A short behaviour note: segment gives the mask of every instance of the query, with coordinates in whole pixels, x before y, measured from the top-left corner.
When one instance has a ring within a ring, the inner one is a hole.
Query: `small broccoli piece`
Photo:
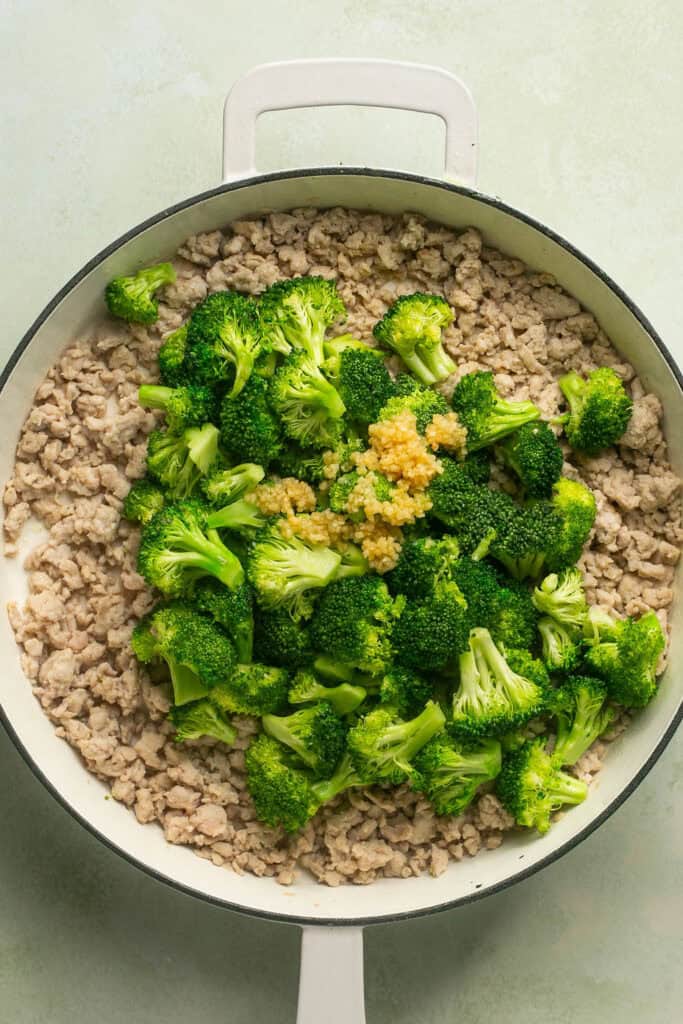
[[[446,399],[432,388],[419,386],[408,394],[392,395],[380,409],[376,419],[381,420],[387,420],[392,419],[406,410],[415,415],[417,431],[423,435],[435,415],[446,415],[450,411]]]
[[[392,628],[401,610],[402,602],[393,600],[384,581],[378,575],[362,575],[337,580],[329,585],[318,601],[311,624],[311,639],[314,647],[329,658],[366,672],[379,673],[385,670],[390,661]]]
[[[437,584],[443,581],[452,580],[459,561],[460,545],[454,536],[445,535],[438,539],[430,536],[406,540],[403,545],[396,568],[385,578],[392,593],[403,594],[413,600],[422,600],[432,595]]]
[[[295,832],[302,828],[315,813],[319,805],[319,801],[312,787],[308,773],[293,766],[291,756],[286,747],[262,733],[254,739],[246,750],[245,758],[248,788],[258,819],[272,827],[282,826],[286,831]]]
[[[348,789],[359,786],[363,784],[355,768],[350,754],[346,751],[341,758],[331,778],[315,781],[311,787],[318,806],[322,805]]]
[[[643,708],[655,696],[657,688],[656,677],[657,665],[666,645],[666,639],[656,614],[651,610],[638,619],[631,618],[616,620],[595,606],[590,609],[584,625],[584,637],[587,647],[585,656],[588,666],[598,675],[605,679],[611,699],[627,707]]]
[[[168,717],[175,730],[174,738],[176,742],[183,742],[208,737],[221,741],[228,745],[232,745],[238,734],[229,721],[209,699],[202,699],[179,707],[172,707]]]
[[[160,487],[151,480],[145,477],[134,482],[123,503],[123,516],[130,521],[145,524],[164,506],[164,494]]]
[[[338,392],[309,357],[302,352],[295,352],[287,356],[272,378],[269,388],[269,400],[286,434],[303,445],[326,448],[333,448],[341,439],[341,419],[345,411],[345,406]]]
[[[402,665],[422,671],[438,670],[446,667],[466,647],[468,634],[468,620],[465,599],[455,583],[444,582],[435,586],[433,593],[426,599],[419,601],[408,601],[394,628],[392,639],[395,660]]]
[[[576,667],[581,657],[581,647],[578,641],[578,635],[575,629],[564,625],[549,616],[542,616],[538,621],[538,630],[541,636],[543,660],[551,671],[570,671]]]
[[[267,467],[269,463],[281,455],[283,447],[280,424],[269,406],[267,398],[269,385],[268,379],[253,375],[247,382],[238,396],[234,398],[226,396],[222,403],[220,413],[221,441],[227,451],[235,461],[252,462]]]
[[[464,746],[445,734],[439,734],[432,739],[419,751],[413,763],[417,776],[413,783],[414,787],[424,792],[432,804],[437,815],[459,815],[469,806],[481,785],[496,778],[501,769],[501,744],[493,739],[484,739],[476,743]]]
[[[581,803],[587,796],[588,788],[585,782],[579,780],[560,770],[544,749],[544,739],[524,743],[522,747],[503,758],[503,766],[497,780],[496,791],[503,805],[519,825],[530,828],[535,827],[542,835],[550,829],[551,815],[564,805]]]
[[[563,520],[550,502],[538,500],[524,506],[507,505],[507,514],[499,517],[497,533],[490,547],[490,554],[501,563],[512,577],[519,580],[529,577],[534,578],[540,576],[551,556],[558,552]]]
[[[467,603],[467,610],[470,627],[483,626],[490,628],[498,612],[501,590],[501,584],[498,575],[492,566],[482,561],[476,561],[468,557],[460,557],[452,568],[452,578],[460,589]]]
[[[313,610],[313,596],[310,592],[327,586],[335,578],[342,561],[340,553],[324,546],[308,544],[296,537],[284,539],[277,526],[263,531],[251,547],[248,564],[248,574],[259,602],[264,609],[284,608],[295,619],[307,618]]]
[[[528,679],[539,687],[546,697],[551,687],[550,677],[547,669],[542,660],[536,657],[526,649],[504,648],[505,659],[510,669],[515,673]]]
[[[535,589],[532,596],[533,603],[539,612],[554,619],[558,623],[573,629],[582,629],[588,610],[584,589],[582,572],[575,567],[564,570],[561,574],[552,573],[545,577]]]
[[[258,660],[294,669],[310,663],[312,655],[309,632],[306,623],[294,621],[286,610],[280,609],[268,611],[256,607],[254,619],[254,653]]]
[[[476,738],[504,733],[538,714],[546,704],[544,688],[531,678],[520,674],[514,670],[496,646],[489,631],[484,628],[475,628],[470,633],[468,649],[459,656],[460,686],[454,695],[452,720],[454,732],[459,735]]]
[[[531,595],[524,585],[514,580],[509,580],[506,585],[499,585],[495,601],[488,618],[477,624],[472,616],[473,625],[485,625],[490,631],[495,642],[507,648],[527,649],[533,646],[536,640],[538,614],[532,600]]]
[[[433,688],[431,682],[410,669],[396,665],[390,667],[381,678],[378,693],[380,704],[393,707],[400,718],[407,719],[415,716],[421,712],[431,697]]]
[[[244,572],[238,559],[222,542],[216,530],[207,527],[207,508],[194,498],[169,504],[154,516],[142,529],[137,570],[148,582],[166,594],[177,595],[187,592],[198,579],[207,575],[214,576],[232,590],[244,582]]]
[[[291,441],[285,448],[277,461],[276,472],[283,477],[294,477],[315,486],[325,479],[325,453],[318,449],[306,449]]]
[[[514,402],[503,399],[496,389],[492,372],[486,371],[475,371],[462,377],[454,389],[452,400],[452,406],[467,430],[467,445],[469,452],[490,445],[530,422],[539,418],[540,410],[529,401]]]
[[[224,712],[249,715],[263,715],[278,711],[286,705],[290,677],[288,671],[284,668],[254,662],[249,664],[238,664],[229,672],[225,674],[221,682],[211,690],[210,699]]]
[[[231,671],[235,661],[234,647],[226,634],[213,622],[186,605],[175,602],[158,608],[141,620],[134,629],[131,639],[132,651],[143,664],[163,658],[168,665],[174,692],[174,704],[182,705],[205,696]]]
[[[548,551],[547,565],[551,571],[558,572],[576,563],[580,557],[596,518],[596,503],[592,492],[582,483],[562,477],[554,486],[551,504],[553,509],[560,518],[561,525],[552,547]]]
[[[318,367],[324,360],[324,341],[326,330],[345,315],[346,311],[334,282],[320,277],[307,276],[277,282],[265,290],[259,304],[259,317],[262,331],[274,350],[287,354],[291,349],[303,351]]]
[[[441,458],[442,472],[433,479],[427,490],[432,506],[430,514],[439,520],[455,534],[464,554],[479,558],[484,557],[505,522],[515,515],[515,506],[510,497],[501,491],[495,491],[473,481],[466,462],[461,464],[447,458]]]
[[[187,325],[185,324],[166,337],[158,352],[159,375],[162,384],[168,387],[175,388],[189,383],[188,369],[185,358],[187,350]]]
[[[460,465],[463,471],[473,483],[483,485],[489,483],[491,474],[491,463],[488,450],[483,448],[472,452],[468,453],[464,460]]]
[[[371,347],[347,334],[326,341],[324,345],[325,359],[322,369],[338,390],[351,420],[366,425],[376,420],[382,407],[395,392],[394,383],[385,365],[382,351]]]
[[[332,687],[321,684],[313,673],[303,669],[297,673],[288,694],[289,703],[293,705],[313,703],[323,701],[328,701],[335,713],[342,716],[350,714],[358,708],[364,701],[367,694],[365,688],[345,682]]]
[[[316,777],[326,778],[331,776],[344,750],[347,732],[347,726],[327,702],[322,702],[296,711],[286,716],[264,715],[262,721],[264,731],[273,738],[291,749],[304,764],[312,770]]]
[[[181,431],[188,427],[200,427],[216,418],[218,406],[216,396],[210,388],[197,385],[187,385],[174,388],[157,385],[146,384],[139,387],[138,400],[143,407],[164,410],[170,431]]]
[[[187,344],[187,362],[193,379],[202,384],[211,385],[232,380],[231,397],[239,395],[252,373],[255,362],[263,350],[259,327],[256,305],[253,300],[234,292],[223,291],[210,294],[195,308],[188,323]]]
[[[569,412],[559,420],[564,423],[566,437],[572,447],[590,456],[595,456],[602,450],[616,443],[627,428],[632,412],[633,404],[617,374],[610,368],[604,367],[592,371],[585,380],[573,371],[561,378],[558,383],[567,401]]]
[[[213,505],[220,508],[242,497],[254,489],[263,479],[266,471],[261,466],[254,463],[244,463],[228,469],[218,469],[201,481],[201,488],[208,501]]]
[[[218,432],[212,424],[206,424],[200,428],[189,428],[181,433],[155,430],[151,432],[148,439],[147,456],[147,466],[150,476],[157,480],[172,498],[188,498],[194,491],[202,478],[208,471],[218,454]]]
[[[550,497],[552,486],[561,476],[563,464],[563,453],[555,435],[545,421],[526,423],[505,439],[498,448],[505,464],[516,474],[526,494],[531,497],[546,498]]]
[[[176,282],[176,273],[171,263],[161,263],[151,267],[142,269],[133,275],[116,277],[110,281],[105,290],[105,301],[110,313],[127,321],[150,325],[158,319],[158,306],[153,294],[162,286]]]
[[[415,774],[411,763],[418,752],[432,737],[443,730],[446,718],[438,704],[429,701],[422,712],[412,720],[402,721],[391,706],[381,707],[365,715],[348,733],[348,747],[352,761],[360,779],[366,784],[385,783],[399,785]]]
[[[599,736],[606,731],[615,716],[614,708],[606,706],[607,689],[603,681],[595,678],[583,676],[570,676],[560,688],[553,693],[551,707],[557,722],[557,737],[553,753],[553,759],[557,765],[574,765]]]
[[[350,682],[357,683],[364,686],[371,677],[364,675],[352,666],[341,662],[331,657],[324,655],[318,655],[314,658],[313,665],[314,672],[326,680],[334,682]]]
[[[238,533],[246,537],[253,537],[259,531],[265,527],[268,521],[266,517],[260,512],[257,505],[245,499],[239,499],[217,510],[213,510],[208,514],[207,521],[208,526],[214,529],[227,529]]]
[[[235,646],[238,660],[243,663],[250,662],[252,658],[254,627],[251,590],[246,581],[234,589],[230,589],[211,576],[201,579],[195,584],[192,594],[192,602],[198,610],[212,617],[230,636]]]
[[[346,515],[352,522],[362,522],[376,515],[378,510],[374,502],[390,503],[394,498],[397,486],[380,472],[372,471],[362,476],[358,471],[354,470],[338,477],[330,487],[328,492],[329,508],[334,512]],[[370,511],[365,511],[370,504]],[[361,489],[357,490],[359,484]]]
[[[373,334],[382,345],[397,353],[416,378],[424,384],[432,384],[443,380],[456,370],[456,366],[442,345],[442,331],[453,321],[453,313],[447,302],[438,296],[418,293],[397,298],[373,329]]]

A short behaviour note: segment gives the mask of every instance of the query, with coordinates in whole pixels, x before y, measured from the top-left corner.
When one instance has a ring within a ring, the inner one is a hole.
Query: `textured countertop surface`
[[[2,361],[47,300],[91,255],[143,217],[219,181],[221,110],[224,94],[238,75],[263,60],[321,56],[376,56],[439,64],[465,77],[477,100],[481,124],[480,186],[548,223],[602,265],[642,307],[679,359],[683,359],[680,244],[683,233],[681,7],[670,0],[543,3],[539,0],[362,0],[236,3],[229,0],[118,2],[1,0],[3,35],[0,183],[4,252]],[[452,1022],[669,1024],[681,1015],[683,938],[681,778],[683,739],[680,733],[630,801],[579,849],[516,888],[468,908],[365,933],[368,1024],[444,1024]],[[0,1024],[150,1024],[192,1021],[292,1022],[295,1016],[299,930],[252,920],[182,897],[136,871],[82,830],[37,783],[0,728]],[[346,162],[395,166],[439,175],[439,128],[429,119],[339,110],[266,117],[259,131],[259,167]]]

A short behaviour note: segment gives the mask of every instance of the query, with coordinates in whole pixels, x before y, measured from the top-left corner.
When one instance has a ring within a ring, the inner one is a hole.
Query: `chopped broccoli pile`
[[[154,298],[155,293],[163,286],[175,282],[176,276],[173,266],[169,263],[161,263],[151,267],[142,269],[132,276],[119,276],[110,281],[105,290],[105,301],[110,313],[115,316],[124,320],[148,325],[154,323],[158,317],[158,305]]]
[[[453,313],[447,302],[438,296],[417,293],[403,296],[394,302],[373,329],[374,336],[382,345],[398,354],[408,369],[421,383],[429,385],[443,380],[456,370],[455,364],[444,348],[442,342],[442,331],[453,321]]]
[[[567,439],[573,448],[590,456],[594,456],[604,449],[616,443],[627,428],[632,412],[633,404],[619,376],[611,368],[603,367],[591,372],[585,380],[573,371],[561,378],[558,383],[566,399],[570,411],[561,418]]]

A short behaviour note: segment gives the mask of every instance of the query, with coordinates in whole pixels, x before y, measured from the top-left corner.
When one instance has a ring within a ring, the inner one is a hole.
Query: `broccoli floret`
[[[290,748],[304,764],[312,770],[316,777],[325,778],[331,776],[344,750],[347,732],[347,726],[327,702],[321,702],[314,705],[298,710],[287,716],[264,715],[262,721],[264,731],[273,738]]]
[[[309,631],[305,623],[294,621],[286,610],[280,609],[267,611],[256,607],[254,619],[254,653],[257,658],[265,662],[295,669],[309,663],[312,656]]]
[[[208,514],[207,523],[213,529],[226,529],[240,534],[246,537],[253,537],[259,531],[265,527],[268,521],[266,517],[261,513],[256,504],[246,499],[240,499],[217,510],[213,510]]]
[[[498,575],[492,566],[482,561],[476,561],[468,557],[460,557],[452,568],[452,578],[460,589],[467,603],[467,610],[470,627],[483,626],[490,628],[498,609],[501,590],[501,584]]]
[[[507,514],[499,517],[497,533],[490,546],[491,555],[501,563],[512,577],[519,580],[529,577],[536,578],[542,573],[552,553],[557,552],[563,523],[561,517],[550,502],[539,500],[521,507],[510,503],[507,507]]]
[[[339,553],[325,546],[309,544],[296,537],[284,539],[277,526],[264,531],[251,546],[248,564],[248,573],[260,605],[266,609],[284,608],[295,619],[307,618],[313,610],[313,591],[326,587],[336,576],[342,561]]]
[[[278,282],[270,286],[262,295],[259,305],[259,317],[262,331],[274,350],[287,354],[291,349],[303,351],[317,367],[323,362],[325,331],[345,315],[346,310],[334,283],[323,278],[306,276]]]
[[[269,384],[267,379],[253,375],[236,398],[226,397],[222,403],[220,413],[221,441],[227,451],[235,461],[252,462],[267,467],[269,463],[280,456],[283,448],[281,429],[277,418],[270,408],[267,399]]]
[[[595,456],[602,450],[616,443],[627,428],[632,412],[633,404],[617,374],[610,368],[604,367],[592,371],[585,380],[573,371],[561,378],[558,383],[569,405],[569,412],[559,420],[564,423],[565,434],[572,447],[590,456]]]
[[[487,449],[479,449],[468,454],[460,465],[463,470],[473,483],[483,485],[489,483],[491,474],[491,464],[489,454]]]
[[[234,589],[230,589],[212,576],[201,578],[195,585],[192,594],[192,602],[201,611],[211,616],[230,636],[235,646],[238,660],[243,663],[250,662],[252,658],[254,627],[251,590],[246,581]]]
[[[224,712],[249,715],[262,715],[278,711],[286,705],[290,676],[285,668],[258,663],[236,664],[232,671],[225,673],[223,679],[210,693],[210,698]]]
[[[348,789],[362,785],[362,781],[357,772],[350,755],[347,751],[341,758],[331,778],[317,781],[313,783],[312,788],[315,800],[318,806],[331,800],[342,792]]]
[[[283,451],[277,461],[276,472],[283,477],[294,477],[315,486],[325,479],[325,453],[318,449],[306,449],[291,441]]]
[[[194,492],[202,477],[208,472],[218,453],[218,432],[212,424],[206,424],[200,428],[189,428],[181,433],[155,430],[149,434],[147,450],[147,467],[150,475],[161,484],[171,498],[187,498]]]
[[[220,508],[242,497],[256,487],[264,479],[265,471],[261,466],[254,463],[244,463],[228,469],[219,469],[213,472],[201,481],[201,489],[208,501],[212,504]]]
[[[345,515],[354,522],[362,522],[378,514],[375,502],[389,503],[393,501],[397,486],[380,472],[372,471],[362,476],[358,471],[354,470],[338,477],[329,489],[328,496],[329,508],[334,512]],[[369,503],[371,511],[366,510]],[[360,489],[356,490],[360,483]]]
[[[293,766],[291,756],[285,747],[267,735],[261,734],[252,741],[245,754],[247,784],[258,819],[272,827],[282,826],[286,831],[295,832],[302,828],[318,809],[319,801],[313,790],[308,773]]]
[[[335,713],[343,716],[353,713],[364,701],[367,694],[363,687],[344,682],[334,686],[322,685],[311,671],[302,670],[297,673],[288,694],[289,703],[293,705],[313,703],[324,701],[328,701]]]
[[[551,504],[553,509],[560,518],[561,526],[548,553],[547,564],[551,571],[558,572],[576,563],[579,559],[596,517],[596,503],[592,492],[582,483],[562,477],[554,486]]]
[[[193,379],[200,383],[212,385],[231,379],[232,383],[230,394],[233,398],[240,393],[252,373],[256,360],[263,350],[259,327],[256,305],[252,299],[230,291],[211,293],[195,308],[188,323],[187,344],[187,362]]]
[[[526,587],[514,580],[509,580],[507,585],[498,587],[496,598],[488,618],[477,623],[472,615],[473,625],[485,625],[490,631],[495,642],[507,648],[527,649],[533,646],[536,640],[538,615],[530,594]]]
[[[203,699],[178,707],[173,707],[168,715],[169,720],[176,729],[174,738],[176,742],[183,742],[208,737],[221,741],[228,745],[232,745],[238,734],[229,721],[209,699]]]
[[[499,448],[505,464],[514,471],[527,495],[531,497],[548,498],[554,483],[560,478],[563,465],[563,453],[555,435],[545,421],[526,423],[503,441]]]
[[[400,666],[394,665],[389,668],[381,678],[378,693],[380,704],[393,707],[400,718],[405,719],[413,717],[422,711],[432,695],[433,688],[431,682],[413,671]]]
[[[169,387],[174,388],[188,384],[189,380],[188,370],[186,362],[187,342],[187,325],[185,324],[166,337],[158,352],[159,375],[162,384]]]
[[[419,387],[407,394],[401,395],[394,395],[380,408],[376,420],[390,420],[406,410],[415,415],[417,431],[423,435],[435,415],[446,415],[450,411],[446,399],[436,391],[428,387]]]
[[[313,662],[313,668],[315,672],[326,680],[334,682],[352,682],[361,685],[365,685],[367,680],[371,679],[371,677],[360,672],[352,666],[341,662],[331,657],[324,655],[316,655]]]
[[[123,516],[130,521],[145,524],[164,506],[164,494],[160,487],[149,478],[143,478],[134,482],[123,503]]]
[[[561,670],[570,671],[576,667],[581,657],[581,648],[576,629],[563,625],[549,616],[542,616],[538,621],[538,630],[541,636],[543,660],[551,671]]]
[[[481,785],[496,778],[501,769],[501,744],[493,739],[485,739],[469,745],[462,745],[446,734],[436,736],[420,750],[414,761],[414,768],[418,775],[412,785],[426,794],[438,815],[459,815],[469,806]]]
[[[505,648],[505,659],[509,667],[513,672],[530,680],[537,685],[547,698],[551,686],[550,677],[547,669],[542,660],[534,656],[529,650],[521,649]]]
[[[574,765],[600,735],[606,731],[615,716],[614,708],[606,706],[607,688],[602,680],[585,676],[570,676],[560,688],[553,693],[551,708],[557,721],[557,737],[553,753],[554,762],[559,765]]]
[[[110,281],[105,290],[105,300],[110,313],[127,321],[149,325],[156,321],[158,316],[158,306],[153,294],[160,288],[177,280],[175,271],[171,263],[161,263],[151,267],[142,269],[132,276],[119,276]]]
[[[395,392],[394,383],[385,365],[382,351],[371,347],[348,334],[326,341],[324,346],[325,358],[322,369],[335,385],[346,407],[350,419],[358,423],[367,425],[377,419],[381,408]]]
[[[137,624],[131,638],[131,647],[137,658],[144,664],[162,658],[168,665],[174,692],[174,703],[179,706],[203,697],[229,673],[235,663],[235,650],[228,636],[213,622],[185,604],[174,602],[156,609]]]
[[[373,327],[373,334],[381,344],[397,353],[416,378],[424,384],[432,384],[443,380],[456,370],[455,364],[442,346],[442,331],[453,321],[453,311],[444,299],[434,295],[416,293],[401,297],[392,304],[379,322]]]
[[[207,508],[194,498],[169,504],[159,512],[143,527],[138,558],[138,571],[148,582],[166,594],[177,595],[187,592],[198,578],[208,575],[214,576],[231,589],[239,587],[244,581],[244,572],[238,559],[222,542],[216,530],[207,527]]]
[[[590,610],[584,624],[584,637],[587,645],[586,662],[591,669],[606,681],[610,698],[627,707],[644,707],[655,696],[657,688],[656,677],[657,664],[666,646],[665,636],[656,614],[651,610],[638,619],[631,618],[616,620],[594,605]]]
[[[545,577],[533,591],[532,600],[539,613],[550,617],[560,624],[571,629],[582,629],[588,610],[584,589],[582,572],[573,566],[559,574],[553,573]]]
[[[334,660],[366,672],[379,673],[385,670],[391,658],[391,641],[392,629],[403,603],[393,599],[384,581],[378,575],[362,575],[338,580],[330,584],[319,599],[311,624],[311,638],[314,648]]]
[[[475,628],[470,632],[468,648],[459,657],[460,685],[453,698],[452,724],[456,734],[473,738],[504,733],[533,717],[543,709],[546,697],[543,687],[532,679],[515,671],[496,646],[489,631],[484,628]]]
[[[326,448],[333,448],[341,439],[341,419],[345,411],[345,406],[338,392],[316,365],[305,353],[295,352],[286,357],[269,384],[269,399],[287,435],[304,445]]]
[[[431,515],[441,521],[457,538],[464,554],[475,556],[477,560],[485,555],[501,529],[502,524],[514,516],[515,506],[510,497],[502,491],[495,491],[473,481],[465,463],[460,464],[451,459],[441,458],[442,472],[433,479],[426,491],[432,503]]]
[[[581,803],[586,797],[588,789],[586,783],[575,778],[560,770],[544,749],[544,739],[524,743],[522,747],[503,758],[503,766],[497,780],[496,791],[502,804],[514,818],[517,824],[530,828],[535,827],[541,835],[549,830],[551,823],[551,815],[564,805]]]
[[[465,599],[456,584],[451,582],[441,582],[429,597],[420,601],[407,601],[394,628],[392,639],[395,659],[398,663],[417,670],[428,671],[445,668],[467,646],[468,622]]]
[[[181,431],[188,427],[200,427],[216,418],[218,406],[216,397],[211,388],[199,385],[187,385],[174,388],[157,385],[146,384],[139,387],[138,400],[143,407],[164,410],[170,431]]]
[[[429,701],[422,712],[416,717],[407,721],[400,719],[392,707],[380,707],[364,716],[348,733],[348,747],[352,761],[360,779],[366,784],[385,783],[399,785],[414,774],[412,761],[420,749],[435,735],[443,730],[446,718],[438,704]]]
[[[404,541],[396,568],[385,577],[391,592],[402,594],[413,600],[422,600],[432,595],[437,584],[443,581],[452,580],[459,560],[460,546],[455,536],[445,535],[438,539],[431,537],[421,537]]]
[[[452,400],[452,406],[467,430],[467,445],[469,452],[492,444],[526,424],[539,418],[541,412],[534,404],[528,401],[516,402],[503,399],[496,389],[492,372],[488,371],[475,371],[462,377],[454,389]]]

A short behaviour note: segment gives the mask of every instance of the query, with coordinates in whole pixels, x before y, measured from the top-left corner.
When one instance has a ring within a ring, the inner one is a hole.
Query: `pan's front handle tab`
[[[302,941],[297,1024],[365,1024],[364,984],[363,977],[363,937],[361,928],[349,927],[312,926],[303,928]]]
[[[255,67],[236,82],[226,99],[224,117],[223,180],[227,182],[255,175],[255,136],[257,119],[262,113],[289,109],[345,105],[400,109],[436,115],[444,122],[446,131],[445,154],[445,178],[473,188],[476,180],[478,131],[476,109],[471,94],[463,82],[445,69],[425,65],[385,60],[343,59],[316,59],[271,63]]]

